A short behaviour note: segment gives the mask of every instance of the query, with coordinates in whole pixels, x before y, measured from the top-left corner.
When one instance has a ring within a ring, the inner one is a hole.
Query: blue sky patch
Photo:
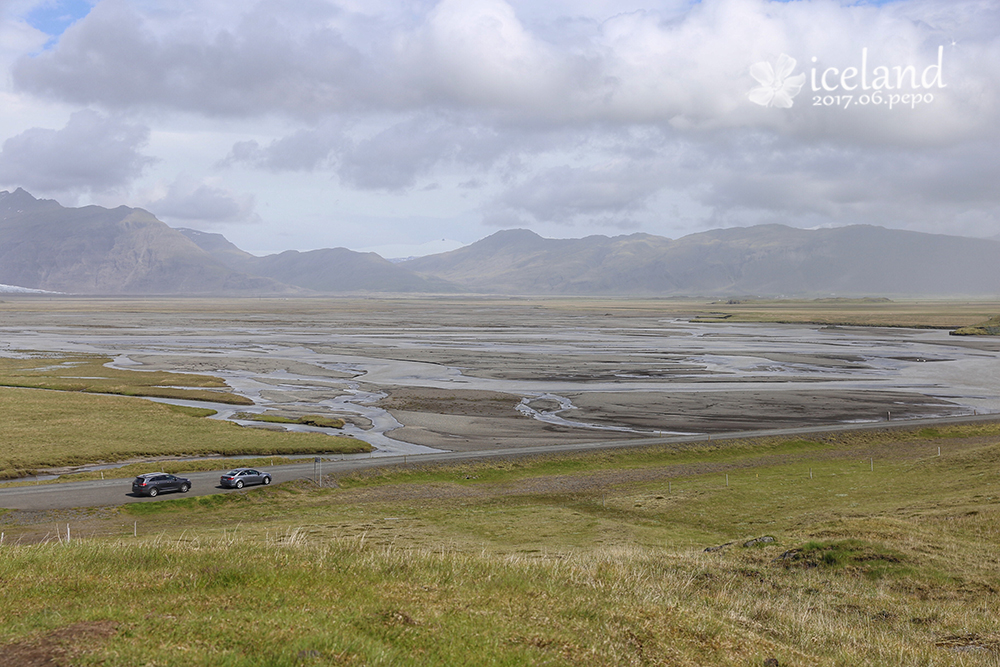
[[[50,0],[30,12],[25,18],[26,22],[33,27],[53,37],[58,37],[71,25],[88,14],[93,7],[93,3],[88,0]]]

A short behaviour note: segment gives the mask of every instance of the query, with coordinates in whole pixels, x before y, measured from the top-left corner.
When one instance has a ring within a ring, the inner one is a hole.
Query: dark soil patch
[[[10,644],[0,647],[0,667],[42,667],[70,665],[76,656],[92,650],[117,632],[118,624],[112,621],[90,621],[77,623],[57,629],[39,637]]]

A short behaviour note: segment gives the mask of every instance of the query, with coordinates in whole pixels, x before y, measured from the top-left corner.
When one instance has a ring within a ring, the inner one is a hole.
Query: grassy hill
[[[664,448],[453,467],[386,470],[332,479],[337,488],[320,489],[304,482],[241,493],[62,513],[9,512],[0,517],[6,540],[1,548],[0,654],[85,664],[360,665],[654,665],[995,665],[1000,654],[1000,619],[994,610],[1000,575],[995,549],[1000,522],[1000,424],[932,429],[888,430],[810,440],[753,440],[678,450]]]

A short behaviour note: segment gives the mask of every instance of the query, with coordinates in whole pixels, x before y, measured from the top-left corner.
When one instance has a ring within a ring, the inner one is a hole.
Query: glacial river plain
[[[708,434],[744,430],[1000,413],[1000,346],[994,338],[952,337],[947,330],[793,324],[703,323],[672,305],[635,307],[615,302],[473,299],[124,300],[19,298],[0,309],[0,355],[80,353],[107,355],[116,367],[209,374],[223,378],[232,389],[255,403],[242,412],[275,411],[287,415],[320,414],[344,418],[347,432],[376,446],[376,456],[502,448],[678,434]],[[213,403],[218,419],[234,419],[234,407]]]

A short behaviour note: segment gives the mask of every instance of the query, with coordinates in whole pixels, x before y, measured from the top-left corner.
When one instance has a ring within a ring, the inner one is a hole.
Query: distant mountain
[[[219,261],[232,269],[267,277],[288,284],[323,293],[369,292],[430,293],[455,292],[460,290],[447,281],[432,277],[422,277],[385,259],[374,253],[360,253],[343,248],[323,249],[304,252],[292,251],[258,257],[242,251],[219,234],[210,234],[188,229],[178,229],[186,236]]]
[[[207,252],[220,262],[228,266],[234,265],[254,259],[253,255],[240,249],[221,234],[211,233],[185,228],[175,228],[179,232],[203,250]]]
[[[646,234],[572,239],[546,239],[528,230],[506,230],[450,252],[393,263],[373,253],[360,253],[341,248],[286,252],[258,257],[239,249],[220,234],[172,229],[144,210],[122,206],[112,209],[95,206],[68,209],[51,200],[38,200],[20,188],[14,192],[0,192],[0,287],[0,291],[28,289],[87,294],[234,294],[451,293],[636,296],[882,296],[995,297],[1000,295],[1000,241],[901,231],[863,225],[815,230],[770,225],[709,231],[674,240]]]
[[[868,296],[872,295],[977,296],[1000,294],[1000,242],[902,231],[864,225],[808,231],[776,224],[695,233],[677,240],[643,234],[615,237],[592,236],[580,239],[545,239],[527,230],[506,230],[452,252],[410,260],[400,264],[422,275],[449,280],[475,292],[529,294],[655,295]]]
[[[66,208],[52,200],[38,200],[20,188],[14,192],[0,191],[0,283],[18,287],[71,293],[94,294],[184,294],[297,293],[303,291],[266,278],[251,276],[227,268],[181,234],[158,220],[147,211],[122,206],[112,209],[95,206]]]

